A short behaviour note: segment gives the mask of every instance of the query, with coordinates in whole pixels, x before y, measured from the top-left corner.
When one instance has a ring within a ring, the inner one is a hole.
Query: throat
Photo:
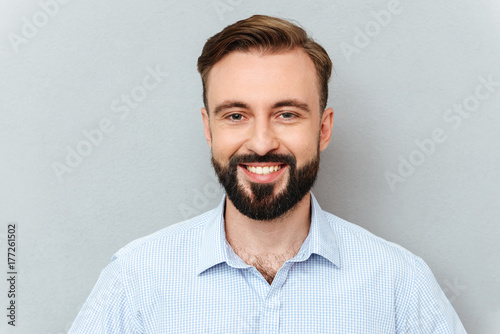
[[[251,265],[255,267],[267,282],[271,285],[277,273],[284,263],[285,261],[280,262],[278,263],[274,263],[263,261],[262,259],[258,259],[258,260],[251,264]]]
[[[271,285],[277,272],[274,271],[268,272],[262,269],[256,268],[261,274],[268,283],[270,285]]]
[[[256,268],[256,269],[263,277],[267,281],[269,285],[271,285],[277,273],[281,268],[286,261],[294,256],[294,254],[290,254],[270,255],[265,256],[261,255],[254,255],[250,256],[241,251],[237,253],[244,262]]]

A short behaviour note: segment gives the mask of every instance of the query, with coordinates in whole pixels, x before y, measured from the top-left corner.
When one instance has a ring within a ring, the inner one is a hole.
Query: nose
[[[270,123],[270,120],[265,119],[256,119],[250,131],[250,137],[246,144],[247,149],[261,156],[262,156],[279,148],[279,142],[274,129]]]

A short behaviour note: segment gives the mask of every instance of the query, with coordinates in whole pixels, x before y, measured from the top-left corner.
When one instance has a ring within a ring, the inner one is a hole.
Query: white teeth
[[[251,172],[257,174],[262,175],[266,175],[277,171],[281,169],[281,166],[267,166],[263,167],[257,166],[259,167],[250,166],[246,166],[246,169]]]

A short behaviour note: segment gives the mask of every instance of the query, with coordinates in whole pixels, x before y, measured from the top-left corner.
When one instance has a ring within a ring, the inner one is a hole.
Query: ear
[[[210,129],[208,112],[207,112],[206,108],[202,108],[201,111],[203,121],[204,129],[204,133],[208,144],[210,148],[212,147],[211,142],[211,134]]]
[[[322,151],[327,148],[331,138],[332,134],[333,124],[333,120],[334,112],[332,108],[327,108],[323,113],[321,122],[320,137],[320,151]]]

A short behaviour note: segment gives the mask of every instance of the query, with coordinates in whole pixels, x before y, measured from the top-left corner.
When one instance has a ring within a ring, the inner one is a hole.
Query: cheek
[[[298,131],[290,132],[285,136],[281,136],[281,141],[288,151],[292,153],[296,157],[298,165],[302,165],[316,155],[317,148],[319,136],[319,133],[312,133],[310,129],[307,129],[307,131]]]
[[[215,158],[221,161],[228,161],[231,156],[238,151],[244,142],[242,134],[236,131],[232,130],[219,131],[219,128],[217,131],[213,131],[212,136],[212,151]]]

